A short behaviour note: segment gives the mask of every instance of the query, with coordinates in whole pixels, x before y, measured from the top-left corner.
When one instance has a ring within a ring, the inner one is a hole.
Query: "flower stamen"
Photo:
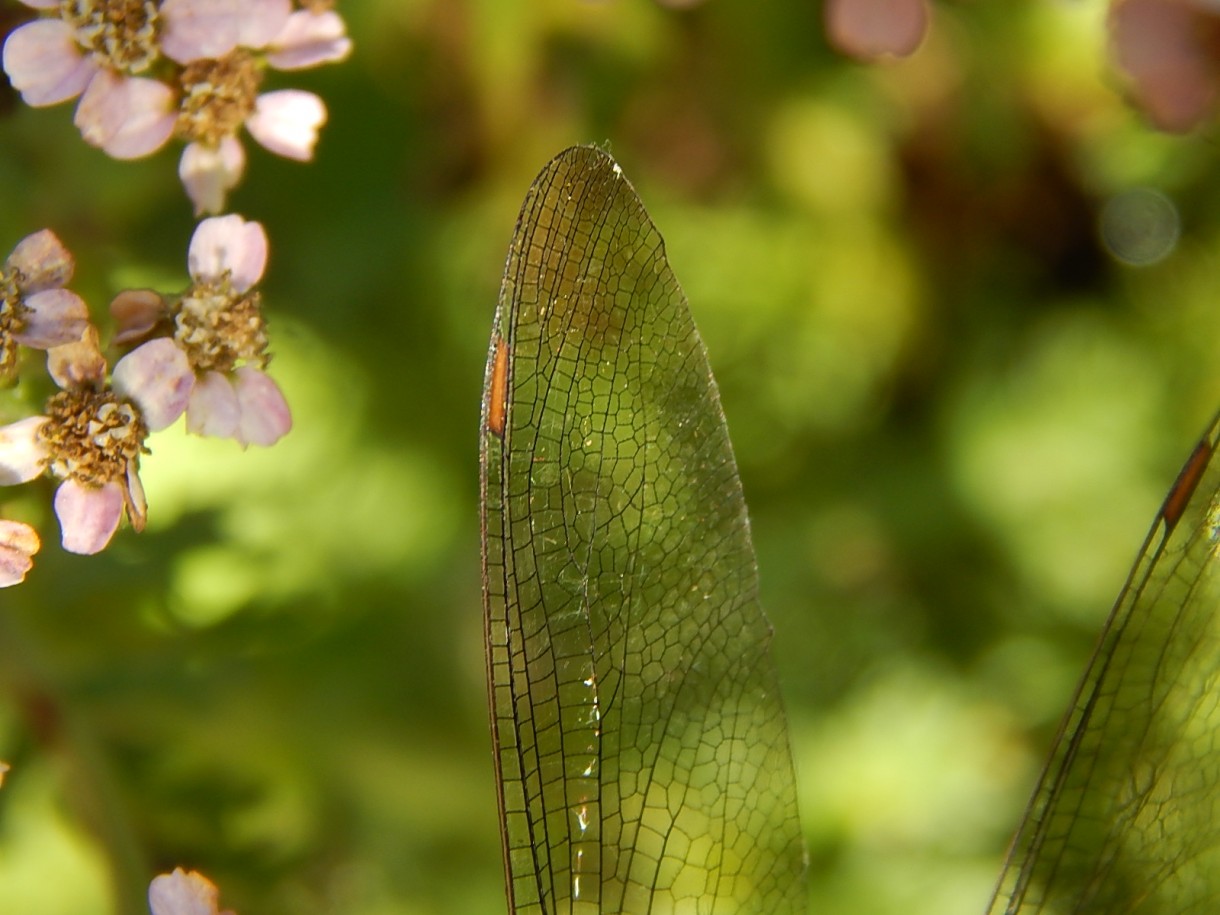
[[[60,16],[73,26],[77,43],[101,65],[121,73],[134,75],[147,71],[160,57],[159,39],[162,20],[155,0],[63,0],[60,5]]]
[[[175,328],[173,338],[187,355],[193,369],[200,373],[211,371],[230,373],[241,363],[253,362],[264,368],[268,359],[265,353],[268,344],[265,321],[261,313],[261,295],[257,292],[238,293],[232,286],[231,273],[226,270],[218,279],[198,280],[171,311]]]
[[[16,367],[17,353],[17,343],[16,336],[24,330],[30,309],[23,301],[21,287],[24,277],[21,271],[15,268],[8,270],[0,268],[0,379],[8,377]]]
[[[188,64],[181,76],[182,95],[176,128],[178,135],[189,142],[199,142],[214,149],[224,137],[234,135],[254,110],[262,73],[254,56],[239,48],[219,60],[201,59]]]
[[[76,481],[86,486],[99,487],[110,482],[126,483],[129,469],[148,449],[143,445],[149,431],[137,406],[112,392],[78,389],[58,392],[47,403],[47,421],[39,431],[39,440],[47,447],[47,464],[51,472],[60,479]]]

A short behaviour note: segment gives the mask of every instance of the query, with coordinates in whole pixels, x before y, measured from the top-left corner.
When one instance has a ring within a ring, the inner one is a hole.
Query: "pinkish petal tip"
[[[26,318],[23,330],[13,336],[23,345],[39,349],[45,349],[72,343],[82,338],[88,324],[87,306],[77,294],[65,289],[49,289],[27,297],[24,302],[31,311]]]
[[[197,280],[217,279],[229,270],[234,290],[244,292],[260,280],[266,267],[268,245],[266,234],[261,224],[254,221],[247,222],[237,214],[204,219],[197,227],[190,243],[188,255],[188,267],[191,277]]]
[[[47,452],[39,437],[39,433],[47,418],[42,416],[34,416],[0,427],[0,486],[16,485],[33,479],[43,472],[46,466]]]
[[[254,49],[262,49],[284,30],[292,12],[292,0],[247,0],[246,7],[240,20],[238,42],[243,47]]]
[[[164,25],[161,37],[161,50],[166,56],[183,65],[203,58],[219,59],[237,47],[241,30],[243,0],[166,0],[159,8]]]
[[[107,546],[118,527],[122,514],[124,503],[122,486],[116,482],[109,482],[100,487],[87,487],[73,480],[66,480],[58,487],[54,499],[54,508],[60,523],[63,548],[69,552],[86,555],[96,554]]]
[[[318,130],[327,120],[327,111],[321,99],[312,93],[299,90],[282,90],[257,96],[255,112],[246,120],[246,127],[259,144],[275,154],[300,161],[307,161],[312,158],[318,135]]]
[[[167,142],[172,134],[176,120],[173,89],[157,80],[119,76],[103,70],[90,84],[77,107],[74,121],[86,141],[118,159],[135,159],[151,154]]]
[[[1217,28],[1216,8],[1170,0],[1125,0],[1110,6],[1111,50],[1119,67],[1129,77],[1133,99],[1159,129],[1174,132],[1187,132],[1203,121],[1215,104],[1220,87],[1220,71],[1207,36]]]
[[[188,405],[186,421],[188,432],[203,436],[222,438],[236,437],[239,427],[241,410],[234,386],[226,376],[218,372],[210,371],[198,378]]]
[[[21,240],[7,259],[7,265],[21,271],[25,278],[21,290],[27,294],[64,286],[71,278],[74,270],[74,259],[69,251],[51,230],[43,229],[30,235]]]
[[[25,102],[34,107],[49,106],[74,98],[86,89],[97,70],[96,65],[82,55],[75,42],[72,27],[60,19],[40,19],[19,27],[10,34],[3,48],[3,67],[13,85],[22,95]]]
[[[839,51],[865,61],[872,61],[886,56],[905,57],[913,53],[919,46],[927,30],[928,14],[925,0],[826,0],[823,12],[828,42]]]
[[[171,425],[185,411],[195,379],[188,357],[170,338],[161,337],[143,344],[121,359],[115,367],[113,374],[113,387],[116,392],[136,403],[150,431],[158,431]]]
[[[41,541],[36,531],[27,524],[6,519],[0,519],[0,588],[13,586],[22,582],[33,565],[33,557],[41,548]],[[3,774],[7,769],[7,765],[0,763],[0,782],[2,782]]]
[[[269,65],[280,70],[295,70],[343,60],[351,53],[352,44],[346,33],[346,28],[341,16],[332,10],[315,13],[301,9],[291,16],[282,32],[272,40],[267,57]]]
[[[218,888],[201,874],[178,867],[170,874],[157,875],[150,884],[148,898],[152,915],[218,915]]]
[[[273,380],[263,372],[250,366],[242,366],[234,372],[234,384],[241,412],[237,440],[244,446],[249,444],[271,446],[290,431],[292,424],[291,412],[284,396]]]
[[[227,136],[222,138],[216,148],[211,148],[199,143],[188,144],[184,149],[179,165],[179,175],[193,204],[196,217],[208,213],[217,213],[223,209],[227,193],[239,182],[245,166],[245,154],[242,145],[235,137]]]

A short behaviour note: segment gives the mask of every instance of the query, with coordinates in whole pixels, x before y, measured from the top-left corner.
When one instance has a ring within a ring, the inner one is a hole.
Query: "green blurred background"
[[[936,3],[929,38],[909,61],[864,67],[828,50],[814,0],[715,0],[681,11],[646,0],[356,0],[339,4],[356,46],[348,63],[269,79],[322,93],[331,109],[314,164],[304,167],[257,151],[230,208],[266,225],[273,250],[264,289],[278,378],[295,408],[295,431],[269,451],[159,433],[144,464],[150,526],[90,560],[60,552],[46,485],[2,492],[1,513],[38,522],[47,542],[26,585],[0,593],[0,757],[14,766],[0,794],[0,911],[54,915],[141,913],[148,879],[179,864],[204,871],[239,915],[502,913],[504,905],[481,646],[477,467],[480,388],[501,268],[522,195],[544,161],[571,143],[608,143],[659,225],[708,347],[738,454],[789,713],[811,861],[811,911],[823,915],[980,914],[1068,693],[1165,491],[1220,397],[1215,357],[1220,339],[1220,184],[1214,128],[1183,139],[1154,133],[1126,103],[1106,55],[1105,5],[1097,0]],[[176,149],[137,163],[114,162],[79,141],[68,106],[32,111],[9,97],[0,125],[0,249],[47,225],[78,255],[77,289],[97,311],[124,286],[182,287],[193,218],[176,179]],[[1157,264],[1134,266],[1165,234],[1164,219],[1181,224],[1178,243]],[[0,422],[37,410],[19,389],[0,393]],[[1103,210],[1118,214],[1105,245],[1099,227]]]

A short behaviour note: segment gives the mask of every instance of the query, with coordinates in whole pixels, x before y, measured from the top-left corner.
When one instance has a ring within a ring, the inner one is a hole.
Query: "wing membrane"
[[[756,570],[745,505],[714,381],[684,295],[667,263],[661,237],[616,163],[599,149],[574,147],[549,162],[528,192],[510,248],[489,352],[482,432],[484,587],[490,701],[510,910],[514,913],[804,913],[804,864],[788,735],[770,652],[771,631],[758,602]]]
[[[1220,463],[1214,457],[1220,432],[1219,416],[1192,454],[1161,509],[1103,633],[1055,742],[1051,755],[1021,824],[990,909],[991,914],[1140,913],[1144,915],[1183,915],[1220,912],[1220,533]]]

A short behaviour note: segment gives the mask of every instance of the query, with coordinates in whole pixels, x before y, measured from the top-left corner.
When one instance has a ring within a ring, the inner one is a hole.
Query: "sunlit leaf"
[[[684,295],[666,261],[663,242],[632,187],[609,156],[593,148],[573,148],[559,155],[540,174],[527,195],[510,249],[489,354],[482,429],[484,582],[490,695],[510,910],[515,913],[793,913],[805,911],[804,858],[787,730],[770,653],[771,630],[758,602],[756,567],[743,496],[714,381]]]
[[[1110,618],[1057,736],[1051,755],[1017,834],[989,912],[1028,915],[1035,913],[1144,913],[1158,915],[1215,912],[1220,904],[1220,615],[1220,464],[1214,457],[1220,435],[1219,417],[1193,452],[1162,507]]]

